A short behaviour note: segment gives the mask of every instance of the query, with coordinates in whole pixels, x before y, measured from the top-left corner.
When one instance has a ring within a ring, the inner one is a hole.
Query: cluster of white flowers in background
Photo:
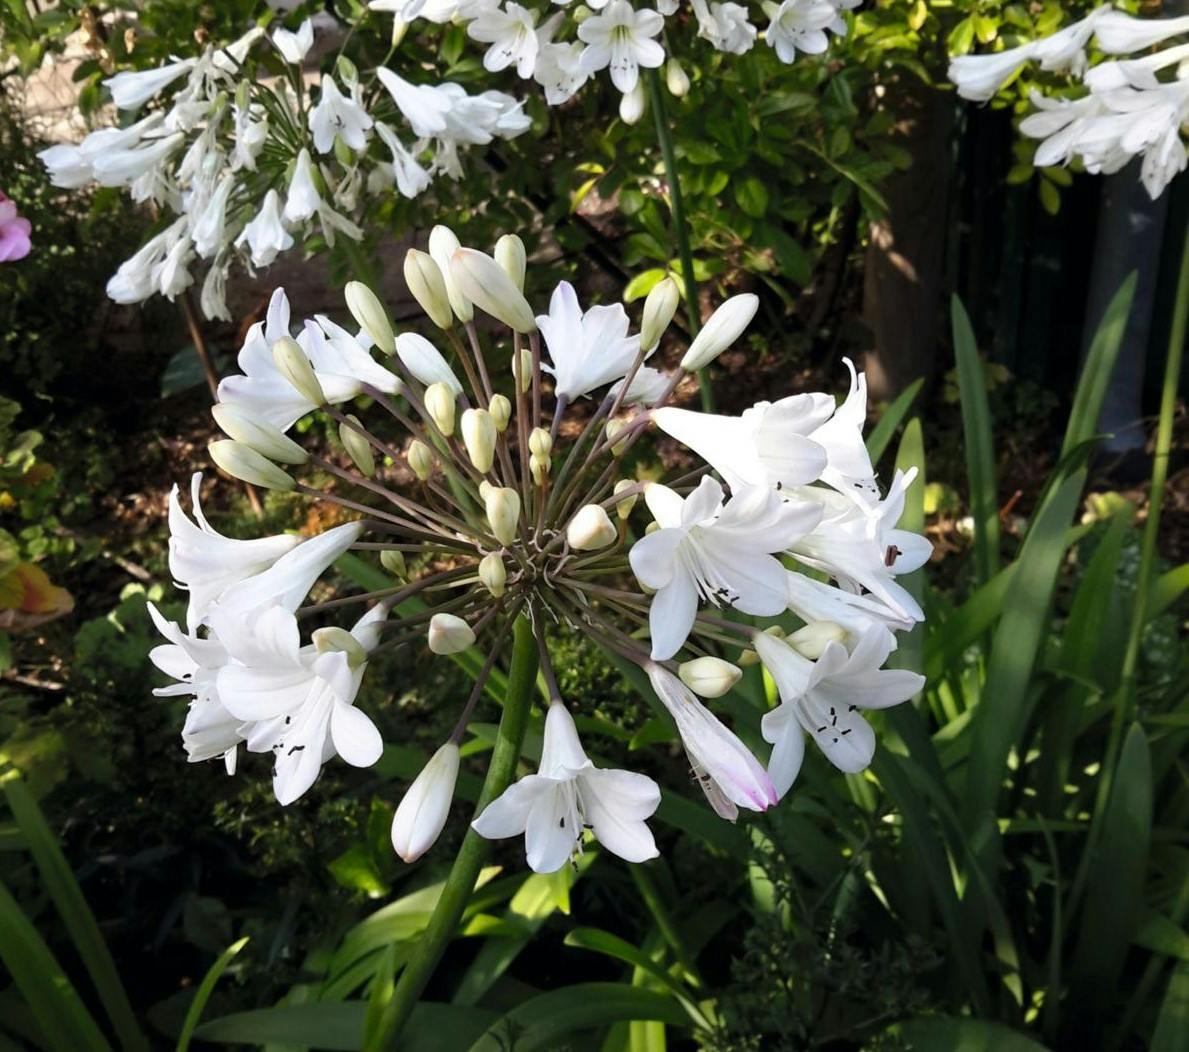
[[[907,701],[924,686],[918,674],[884,667],[900,633],[922,619],[922,610],[896,577],[922,566],[931,550],[924,537],[897,528],[911,474],[898,474],[882,494],[863,442],[867,388],[853,369],[846,399],[814,392],[757,404],[738,416],[699,413],[667,405],[684,377],[706,366],[742,335],[758,308],[753,294],[731,297],[714,313],[671,374],[647,365],[678,308],[678,286],[666,278],[647,296],[638,333],[622,304],[582,307],[570,284],[556,286],[547,312],[536,316],[524,296],[525,254],[518,237],[502,237],[492,256],[460,245],[448,228],[436,227],[427,252],[408,251],[406,282],[445,343],[393,329],[385,308],[365,285],[349,283],[346,302],[361,331],[353,334],[323,317],[306,321],[295,334],[282,290],[239,351],[240,373],[223,380],[213,414],[227,437],[210,445],[211,458],[227,473],[250,483],[330,502],[355,518],[305,541],[288,535],[241,541],[218,534],[203,515],[194,478],[191,520],[174,492],[170,505],[170,571],[190,595],[185,628],[153,613],[166,642],[151,659],[177,682],[158,693],[193,696],[182,739],[191,761],[222,757],[232,771],[238,747],[273,755],[276,798],[287,804],[306,791],[332,756],[366,767],[383,752],[380,731],[355,704],[362,677],[379,652],[424,646],[438,655],[478,648],[483,666],[452,733],[408,790],[395,815],[392,841],[401,858],[416,859],[434,843],[450,810],[466,730],[518,616],[532,620],[549,697],[539,769],[514,783],[476,818],[474,828],[485,837],[525,836],[528,864],[542,873],[560,868],[590,835],[624,859],[639,861],[657,854],[647,820],[659,805],[660,789],[647,775],[597,766],[580,743],[572,714],[583,698],[563,699],[549,659],[546,627],[566,625],[642,668],[677,728],[693,774],[715,811],[726,819],[773,806],[797,779],[808,735],[840,771],[859,772],[871,761],[876,739],[863,713]],[[761,723],[771,754],[765,766],[703,699],[730,714],[730,691],[752,662],[764,663],[781,697]],[[653,424],[704,460],[666,484],[622,477],[624,456]],[[331,562],[350,549],[378,559],[393,581],[377,591],[310,603],[308,593]],[[316,410],[337,421],[342,450],[336,458],[312,454],[290,436],[295,423]],[[295,476],[309,470],[338,480],[326,491]],[[366,611],[345,627],[334,617],[352,603]],[[477,309],[505,326],[478,328]],[[398,473],[417,481],[398,489]]]
[[[690,25],[686,12],[680,12],[678,0],[657,0],[656,7],[634,6],[631,0],[595,0],[569,8],[569,0],[553,0],[553,13],[508,0],[370,0],[371,10],[393,13],[399,34],[405,23],[421,18],[439,23],[462,21],[473,40],[488,45],[482,63],[492,73],[513,67],[522,79],[532,78],[543,88],[548,104],[557,106],[571,98],[592,76],[604,70],[624,97],[619,112],[630,123],[640,119],[645,103],[639,70],[659,68],[667,62],[662,36]],[[746,54],[761,35],[783,63],[792,63],[798,53],[816,55],[827,51],[830,33],[844,36],[848,27],[842,13],[858,6],[861,0],[766,0],[759,5],[768,24],[762,30],[752,22],[753,9],[732,0],[692,0],[692,29],[715,49],[732,54]],[[675,58],[666,67],[666,84],[675,95],[684,95],[690,80]]]
[[[278,27],[269,37],[257,27],[224,49],[208,46],[199,58],[179,59],[152,70],[119,73],[105,82],[118,111],[153,110],[132,124],[93,131],[79,145],[53,145],[39,155],[58,187],[75,188],[91,183],[128,188],[132,198],[176,217],[124,262],[106,287],[116,302],[137,303],[157,293],[172,299],[195,282],[194,269],[206,263],[200,304],[206,317],[230,319],[225,296],[228,271],[238,261],[250,269],[270,265],[279,254],[319,233],[331,246],[339,234],[358,241],[364,233],[353,219],[365,197],[397,192],[409,199],[423,192],[439,174],[461,177],[460,149],[522,134],[530,123],[517,99],[495,90],[472,96],[456,83],[412,84],[385,67],[365,78],[344,58],[310,85],[301,70],[314,41],[314,22],[306,19],[295,32]],[[270,78],[252,57],[267,42],[281,59],[283,72]]]
[[[1082,19],[1047,37],[993,54],[953,58],[948,73],[963,98],[987,102],[1025,63],[1036,62],[1043,71],[1070,73],[1087,91],[1075,96],[1047,96],[1034,90],[1031,97],[1036,110],[1019,124],[1024,135],[1040,140],[1033,162],[1039,167],[1068,163],[1076,157],[1090,173],[1113,173],[1138,156],[1142,158],[1141,179],[1153,199],[1189,164],[1184,128],[1189,124],[1189,43],[1180,43],[1137,58],[1117,59],[1109,56],[1132,55],[1189,34],[1189,17],[1143,20],[1103,5]],[[1103,58],[1092,65],[1086,52],[1092,41]]]

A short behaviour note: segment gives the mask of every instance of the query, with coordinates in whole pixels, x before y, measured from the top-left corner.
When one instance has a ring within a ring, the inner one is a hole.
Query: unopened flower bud
[[[552,437],[548,429],[537,427],[530,432],[529,439],[529,448],[531,453],[542,458],[549,458],[552,451],[553,442]]]
[[[638,499],[638,492],[616,503],[617,516],[622,520],[628,519]],[[612,494],[617,495],[637,485],[632,479],[622,479],[616,483]]]
[[[498,598],[504,594],[507,575],[503,560],[497,552],[492,552],[483,557],[478,566],[478,576],[480,581],[493,597]]]
[[[419,440],[413,440],[410,444],[406,455],[407,463],[418,479],[423,482],[427,480],[432,472],[435,459],[433,454],[429,447]]]
[[[779,625],[772,625],[764,629],[764,634],[768,635],[774,638],[783,640],[786,636],[786,632],[784,628]]]
[[[399,46],[407,32],[409,23],[398,16],[395,16],[393,22],[390,47],[394,50]]]
[[[227,474],[242,481],[265,488],[291,492],[296,485],[291,476],[255,450],[241,442],[228,439],[215,441],[209,445],[208,452],[216,464]]]
[[[355,157],[352,149],[344,140],[341,136],[336,135],[333,141],[333,154],[338,163],[345,168],[350,169],[355,163]]]
[[[336,66],[339,77],[349,86],[354,85],[358,80],[358,70],[354,63],[344,55],[340,54],[337,58],[336,62]]]
[[[351,668],[357,668],[368,661],[368,652],[359,641],[348,630],[335,626],[319,628],[313,632],[311,638],[318,653],[342,652],[348,655],[348,663]]]
[[[212,415],[218,425],[230,438],[243,443],[270,460],[292,464],[304,464],[308,459],[308,455],[304,449],[273,425],[240,406],[227,403],[220,403],[212,406]]]
[[[619,456],[626,448],[626,437],[621,438],[627,430],[629,426],[626,421],[616,419],[608,421],[605,427],[605,435],[613,453]]]
[[[644,114],[645,106],[645,95],[642,77],[632,89],[621,96],[619,107],[619,117],[625,124],[632,125],[636,124]]]
[[[507,397],[501,394],[495,394],[490,401],[488,410],[497,431],[502,434],[506,429],[510,421],[512,409],[510,401]]]
[[[344,448],[359,471],[366,477],[372,477],[375,472],[375,459],[370,441],[361,433],[362,425],[356,416],[348,414],[345,421],[339,426],[339,436]]]
[[[651,535],[651,534],[656,532],[661,528],[659,522],[654,521],[647,524],[645,528],[645,536]]]
[[[431,618],[427,636],[429,649],[434,653],[440,655],[447,655],[461,652],[471,646],[475,640],[475,633],[464,619],[448,613],[438,613]]]
[[[552,463],[550,458],[542,457],[535,454],[530,454],[530,471],[534,484],[540,486],[544,484],[550,473]]]
[[[618,535],[617,530],[604,508],[596,504],[587,504],[578,510],[568,524],[566,532],[566,540],[570,547],[576,550],[594,550],[605,547],[615,541]]]
[[[429,253],[438,267],[443,279],[452,311],[459,321],[465,324],[473,319],[473,307],[471,302],[459,289],[450,272],[450,260],[454,252],[460,247],[460,243],[451,229],[443,225],[437,225],[431,229],[428,242]]]
[[[721,697],[730,691],[742,676],[742,670],[737,666],[717,657],[705,656],[681,664],[678,669],[679,678],[695,693],[702,697],[710,699]]]
[[[736,661],[737,665],[743,668],[751,667],[759,663],[759,657],[757,652],[753,649],[749,649],[742,650]]]
[[[680,363],[681,368],[689,372],[694,372],[708,365],[737,340],[750,323],[758,309],[759,299],[755,294],[746,293],[730,297],[718,307],[697,335]]]
[[[517,288],[523,292],[527,261],[525,248],[521,239],[516,234],[505,234],[497,241],[494,252],[494,258],[504,270]]]
[[[846,630],[836,623],[823,621],[809,623],[788,636],[788,642],[805,657],[814,660],[820,658],[829,642],[845,643],[847,636]]]
[[[383,568],[396,579],[401,580],[407,576],[407,568],[405,556],[401,551],[394,549],[386,549],[380,553],[380,561]]]
[[[437,382],[427,387],[424,393],[424,406],[431,419],[442,435],[448,437],[454,434],[456,405],[454,392],[445,383]]]
[[[520,393],[527,393],[531,388],[533,365],[531,351],[526,348],[522,348],[517,356],[514,352],[511,363],[513,375],[518,385]]]
[[[666,86],[673,96],[679,98],[683,97],[688,93],[690,86],[690,79],[676,58],[671,58],[667,63],[665,69]]]
[[[488,492],[493,488],[491,482],[486,479],[482,479],[478,485],[478,492],[481,500],[486,501]]]
[[[392,355],[395,351],[395,339],[388,313],[374,292],[364,283],[357,281],[350,281],[345,285],[344,292],[347,306],[355,321],[383,354]]]
[[[440,268],[431,255],[411,247],[406,254],[404,265],[404,276],[411,295],[434,324],[440,328],[447,329],[452,326],[454,319],[446,283]]]
[[[494,458],[496,435],[496,428],[489,412],[484,409],[469,408],[463,412],[461,420],[461,432],[464,445],[473,466],[481,473],[485,474],[491,469]]]
[[[326,398],[312,365],[300,345],[291,337],[282,337],[273,343],[273,359],[280,373],[304,399],[316,406],[326,405]]]
[[[391,830],[392,844],[398,856],[407,863],[414,862],[433,846],[444,828],[452,802],[458,774],[460,753],[457,743],[449,742],[439,748],[411,785],[396,809]]]
[[[537,326],[531,307],[503,268],[491,257],[475,249],[460,247],[452,254],[449,265],[452,279],[462,294],[488,314],[503,322],[518,333],[529,333],[535,331]]]
[[[674,317],[680,300],[680,290],[675,280],[671,276],[667,276],[651,288],[646,298],[643,310],[640,333],[640,349],[646,353],[652,351],[659,343],[662,336]]]
[[[491,486],[487,491],[484,498],[486,515],[493,534],[502,545],[511,544],[516,535],[520,511],[520,497],[516,490],[508,487],[499,487]]]

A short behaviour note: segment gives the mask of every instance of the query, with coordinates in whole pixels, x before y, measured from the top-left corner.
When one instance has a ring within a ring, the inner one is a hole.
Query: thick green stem
[[[402,972],[373,1037],[367,1044],[368,1052],[391,1052],[400,1048],[400,1034],[455,933],[489,849],[489,843],[469,828],[413,958]],[[531,625],[524,615],[515,621],[511,663],[501,719],[485,782],[476,809],[476,815],[506,789],[514,776],[531,708],[539,658]]]
[[[685,301],[691,338],[697,334],[701,326],[698,293],[689,238],[689,233],[677,171],[672,138],[666,113],[659,70],[651,69],[646,71],[650,100],[653,111],[658,142],[660,146],[670,195],[670,203],[685,292]],[[712,412],[714,408],[713,392],[703,370],[697,374],[703,411]]]

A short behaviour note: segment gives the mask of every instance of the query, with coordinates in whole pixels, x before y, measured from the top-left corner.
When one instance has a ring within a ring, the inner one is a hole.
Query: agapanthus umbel
[[[322,74],[315,87],[301,73],[315,36],[315,23],[308,19],[294,31],[278,26],[269,38],[257,27],[223,49],[209,45],[199,57],[173,61],[157,69],[121,73],[105,81],[118,111],[150,111],[129,126],[98,129],[78,143],[53,145],[38,154],[57,186],[74,189],[92,183],[126,188],[134,199],[176,216],[119,267],[106,289],[116,302],[135,304],[157,293],[173,299],[202,278],[200,304],[207,317],[230,319],[225,296],[227,275],[236,262],[250,270],[271,264],[278,255],[319,235],[331,246],[340,236],[359,241],[364,233],[356,221],[369,200],[395,193],[410,199],[422,194],[440,174],[457,180],[463,173],[460,153],[469,147],[518,136],[530,125],[517,99],[496,90],[472,95],[455,83],[413,84],[388,68],[360,72],[344,59]]]
[[[1020,130],[1028,137],[1040,140],[1033,161],[1037,167],[1067,164],[1076,159],[1091,173],[1113,174],[1136,157],[1142,158],[1140,177],[1151,198],[1159,197],[1170,182],[1189,165],[1189,150],[1183,130],[1189,121],[1189,42],[1175,43],[1177,37],[1189,38],[1189,18],[1140,19],[1106,5],[1052,34],[994,53],[953,58],[948,73],[962,97],[981,102],[989,101],[1026,63],[1037,63],[1042,70],[1068,74],[1088,89],[1081,95],[1030,93],[1035,111],[1020,121]],[[1091,66],[1087,51],[1091,40],[1105,59]],[[1116,58],[1145,51],[1157,44],[1163,49],[1137,58]]]
[[[648,821],[660,802],[654,780],[588,755],[572,715],[585,711],[584,697],[563,698],[549,658],[549,633],[569,628],[642,668],[678,733],[694,775],[714,810],[728,820],[773,806],[794,785],[808,733],[841,771],[858,772],[870,762],[876,739],[862,712],[905,701],[924,685],[919,674],[883,669],[899,633],[923,617],[895,576],[919,567],[930,551],[925,539],[898,528],[907,475],[882,495],[861,440],[866,391],[859,375],[841,405],[820,392],[759,404],[737,417],[701,414],[667,405],[691,370],[705,366],[739,337],[756,311],[755,296],[733,297],[720,306],[672,374],[655,370],[643,398],[635,383],[678,306],[671,278],[649,293],[642,339],[620,303],[584,307],[568,283],[555,288],[546,313],[535,315],[523,293],[524,250],[517,239],[502,238],[494,256],[460,245],[450,230],[434,229],[430,254],[411,249],[405,272],[438,337],[396,331],[377,296],[357,282],[345,291],[357,334],[319,316],[295,330],[282,290],[240,350],[240,374],[223,379],[214,416],[227,435],[209,447],[215,463],[232,476],[330,505],[344,521],[309,539],[286,535],[244,541],[219,534],[203,514],[196,477],[188,516],[176,491],[170,500],[171,571],[190,596],[184,629],[153,613],[166,641],[151,657],[175,682],[158,693],[193,696],[182,737],[191,761],[222,757],[231,771],[239,748],[273,755],[275,793],[284,805],[303,795],[335,755],[358,767],[376,762],[383,748],[377,724],[358,705],[361,684],[380,656],[407,647],[447,656],[475,649],[482,669],[450,735],[397,811],[392,843],[409,861],[429,850],[447,819],[465,737],[518,617],[532,621],[548,696],[541,761],[474,818],[483,837],[524,837],[530,867],[556,870],[591,838],[631,862],[656,855]],[[775,746],[766,767],[734,730],[740,652],[765,663],[782,702],[754,730]],[[625,474],[625,456],[655,424],[706,458],[662,483]],[[349,550],[379,561],[392,583],[370,592],[311,602],[309,591],[335,560]],[[336,424],[342,451],[322,454],[294,441],[297,421],[316,411]]]

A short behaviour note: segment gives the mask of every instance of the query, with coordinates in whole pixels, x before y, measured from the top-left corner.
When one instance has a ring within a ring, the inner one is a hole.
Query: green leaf
[[[937,1016],[909,1020],[895,1025],[890,1031],[905,1041],[912,1052],[1047,1052],[1046,1046],[1021,1033],[1001,1024],[972,1019]]]
[[[1185,1036],[1189,1031],[1189,962],[1181,961],[1173,971],[1159,1012],[1149,1052],[1184,1052]]]
[[[1189,587],[1189,562],[1160,575],[1153,583],[1149,598],[1146,619],[1150,621],[1158,617],[1177,603]]]
[[[1061,469],[1054,476],[1054,485],[1036,513],[1019,553],[1011,589],[1004,599],[1001,618],[994,633],[986,678],[970,723],[971,750],[963,803],[967,825],[973,828],[993,813],[1007,766],[1008,754],[1022,731],[1028,711],[1030,682],[1040,647],[1045,638],[1050,604],[1066,548],[1066,532],[1080,498],[1086,474],[1082,467],[1064,475]]]
[[[1137,281],[1137,275],[1133,272],[1123,283],[1109,304],[1091,342],[1091,346],[1083,366],[1060,455],[1064,458],[1077,446],[1096,435],[1103,402],[1121,345]]]
[[[1142,916],[1135,934],[1135,943],[1157,953],[1189,962],[1189,934],[1176,922],[1162,914],[1149,909]]]
[[[974,556],[979,583],[986,583],[997,572],[999,563],[999,526],[997,484],[986,380],[969,318],[960,300],[955,296],[951,303],[953,337],[960,393],[971,510],[974,523]]]
[[[571,1034],[625,1020],[652,1020],[685,1027],[689,1022],[687,1014],[675,998],[658,992],[616,983],[593,982],[576,984],[532,998],[509,1012],[489,1028],[485,1035],[470,1046],[470,1052],[507,1052],[509,1034],[515,1034],[514,1052],[551,1052],[559,1047],[559,1039]]]
[[[220,956],[207,972],[199,986],[188,1009],[176,1048],[176,1052],[187,1052],[193,1034],[200,1021],[204,1010],[220,978],[236,955],[248,944],[249,938],[243,937],[230,945]]]
[[[1153,792],[1150,753],[1143,727],[1133,723],[1124,742],[1103,819],[1101,839],[1092,866],[1079,925],[1080,934],[1072,960],[1069,995],[1065,1015],[1071,1040],[1066,1047],[1088,1047],[1101,1032],[1130,946],[1138,928],[1151,834]]]
[[[734,194],[736,202],[744,213],[754,218],[761,218],[767,209],[769,197],[767,188],[757,176],[748,176],[734,181]]]
[[[869,433],[866,440],[867,450],[873,464],[877,463],[881,458],[896,430],[911,408],[924,383],[923,377],[914,381],[883,411],[877,424]]]
[[[629,303],[646,296],[652,289],[664,279],[668,272],[667,268],[657,267],[648,269],[638,274],[629,281],[623,292],[623,301]]]
[[[0,881],[0,959],[37,1022],[47,1046],[53,1052],[112,1052],[110,1047],[49,948],[4,885]]]
[[[115,963],[70,866],[36,802],[22,779],[13,771],[1,780],[10,807],[36,863],[44,890],[49,894],[93,983],[123,1049],[133,1052],[148,1049],[148,1043],[140,1029]]]
[[[344,1002],[297,1004],[232,1014],[203,1024],[194,1034],[199,1040],[221,1044],[278,1044],[340,1052],[361,1052],[367,1003],[359,1001]],[[400,1052],[437,1052],[467,1048],[490,1024],[494,1014],[486,1010],[422,1001],[414,1009],[407,1027],[401,1032]]]

